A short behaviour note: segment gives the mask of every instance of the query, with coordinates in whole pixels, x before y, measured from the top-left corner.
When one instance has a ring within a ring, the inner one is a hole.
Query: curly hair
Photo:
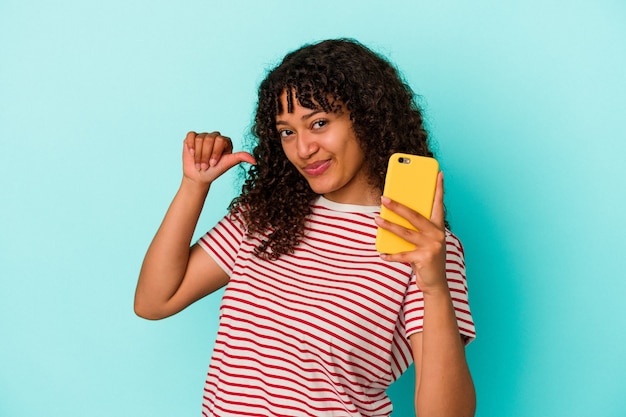
[[[306,180],[289,161],[283,151],[276,125],[276,117],[284,111],[293,112],[292,103],[288,101],[288,109],[282,109],[280,97],[286,90],[288,98],[294,95],[302,107],[330,112],[348,111],[356,137],[364,153],[368,178],[371,185],[382,192],[389,157],[396,151],[432,157],[421,111],[415,101],[414,93],[389,61],[358,42],[350,39],[334,39],[306,45],[286,55],[280,64],[270,71],[259,87],[257,108],[252,130],[256,143],[252,152],[258,164],[250,166],[240,195],[231,202],[229,209],[242,215],[247,227],[248,236],[264,236],[254,251],[257,256],[264,259],[275,259],[284,254],[291,253],[304,235],[307,217],[311,214],[311,203],[319,196],[311,190]]]

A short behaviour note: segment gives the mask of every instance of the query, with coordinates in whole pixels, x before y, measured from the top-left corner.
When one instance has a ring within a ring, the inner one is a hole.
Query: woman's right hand
[[[191,131],[186,136],[183,149],[183,173],[185,177],[194,182],[199,184],[208,185],[229,169],[242,162],[247,162],[252,164],[256,164],[254,157],[250,154],[246,152],[239,152],[233,153],[232,143],[229,137],[221,135],[220,132],[202,133],[198,133]]]

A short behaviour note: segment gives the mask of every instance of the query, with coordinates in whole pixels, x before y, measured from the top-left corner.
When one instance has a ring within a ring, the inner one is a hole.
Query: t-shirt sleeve
[[[230,213],[224,217],[210,230],[199,239],[197,243],[208,253],[229,276],[232,274],[236,259],[242,243],[246,234],[242,218],[238,214]]]
[[[470,311],[468,289],[466,276],[463,246],[458,238],[447,230],[446,235],[446,275],[460,332],[468,343],[476,337],[474,322]],[[422,292],[415,284],[415,278],[413,277],[405,298],[404,307],[404,312],[406,327],[406,336],[408,337],[412,334],[423,330],[424,301]]]

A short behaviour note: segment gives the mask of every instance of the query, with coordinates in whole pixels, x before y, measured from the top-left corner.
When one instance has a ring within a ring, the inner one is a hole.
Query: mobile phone
[[[409,207],[429,219],[431,215],[439,169],[438,161],[434,158],[402,153],[395,153],[390,157],[384,186],[383,195],[393,200]],[[413,250],[416,246],[391,232],[379,227],[377,231],[376,246],[377,252],[391,254]],[[410,229],[417,230],[408,221],[382,205],[380,216],[384,219]]]

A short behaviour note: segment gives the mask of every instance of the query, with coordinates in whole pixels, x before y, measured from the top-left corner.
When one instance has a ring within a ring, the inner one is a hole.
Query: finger
[[[219,132],[212,132],[207,134],[203,138],[202,147],[202,151],[199,159],[200,169],[205,170],[209,168],[209,162],[211,154],[212,154],[215,142],[217,136],[219,136]]]
[[[400,252],[402,253],[392,254],[380,254],[380,258],[385,261],[392,262],[398,262],[402,263],[413,264],[414,262],[414,257],[411,252]]]
[[[415,229],[421,230],[428,227],[430,223],[427,218],[422,215],[418,212],[412,209],[407,206],[402,204],[383,196],[381,199],[381,203],[388,209],[392,211],[410,223]]]
[[[230,138],[225,136],[219,135],[215,139],[211,154],[210,156],[209,165],[213,167],[218,163],[223,154],[228,154],[232,153],[232,142]]]
[[[183,142],[183,166],[192,166],[196,163],[194,161],[195,145],[195,139],[196,133],[192,131],[187,133]]]
[[[230,154],[232,153],[222,155],[219,162],[221,170],[225,171],[242,162],[246,162],[252,164],[256,164],[256,161],[252,155],[247,152],[242,151]]]
[[[205,139],[208,133],[201,133],[196,135],[194,142],[195,142],[195,147],[194,158],[196,167],[199,171],[201,168],[201,164],[203,152],[206,152]]]
[[[380,216],[376,216],[374,220],[378,227],[385,230],[389,231],[401,238],[410,242],[411,232],[412,230],[391,221],[387,220]]]
[[[241,151],[243,152],[238,152],[233,154],[234,156],[238,158],[240,162],[246,162],[251,164],[256,165],[256,160],[250,153]]]
[[[444,196],[444,178],[443,173],[441,170],[438,175],[431,217],[431,220],[439,229],[444,230],[445,221]]]
[[[189,131],[186,135],[184,141],[184,143],[188,150],[193,154],[195,150],[195,142],[196,132],[192,131]]]
[[[236,165],[242,162],[246,162],[252,164],[256,164],[256,161],[253,156],[246,152],[238,152],[236,153],[223,154],[220,158],[218,164],[210,169],[201,172],[201,174],[212,180],[214,180]]]

